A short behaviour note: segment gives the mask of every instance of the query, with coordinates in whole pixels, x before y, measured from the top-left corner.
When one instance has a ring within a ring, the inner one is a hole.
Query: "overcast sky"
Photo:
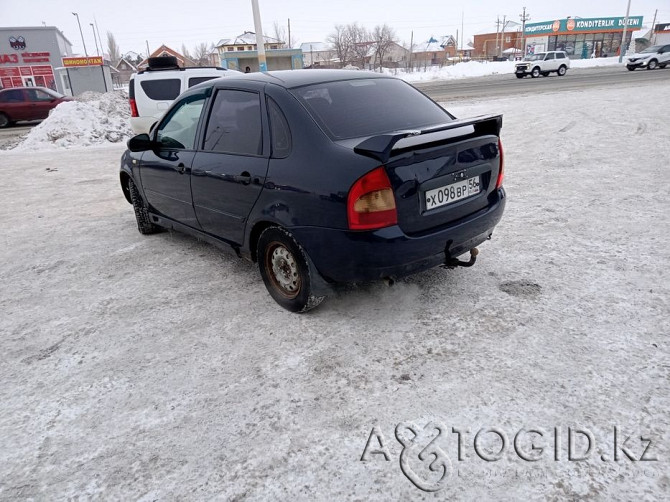
[[[531,23],[577,16],[586,18],[625,16],[627,0],[567,0],[552,2],[534,0],[526,1],[472,0],[460,2],[437,0],[406,2],[375,0],[283,0],[259,0],[264,34],[273,36],[275,21],[285,27],[290,18],[292,43],[324,41],[335,25],[357,22],[371,29],[376,25],[386,23],[395,29],[399,41],[409,43],[412,30],[415,44],[432,36],[453,35],[464,33],[466,43],[474,34],[495,31],[495,22],[498,15],[518,22],[525,5]],[[163,43],[179,51],[184,43],[190,51],[199,42],[214,43],[223,38],[231,38],[246,31],[254,31],[251,0],[165,0],[161,1],[127,0],[94,1],[90,0],[0,0],[0,27],[48,25],[58,27],[72,43],[75,52],[83,53],[81,38],[74,11],[79,14],[89,56],[96,51],[91,24],[96,19],[102,42],[106,46],[106,32],[113,32],[122,53],[129,51],[146,53],[147,41],[152,52]],[[659,10],[657,22],[670,22],[670,0],[632,0],[630,16],[644,16],[644,26],[650,28],[655,10]]]

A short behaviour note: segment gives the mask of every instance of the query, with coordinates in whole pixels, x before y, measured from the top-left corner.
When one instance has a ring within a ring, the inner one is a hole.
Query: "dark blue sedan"
[[[250,74],[208,81],[183,93],[148,134],[132,137],[122,158],[120,178],[125,198],[133,204],[140,233],[149,234],[164,228],[182,231],[235,251],[240,256],[256,262],[269,293],[283,308],[302,313],[320,304],[335,283],[397,278],[438,266],[471,266],[477,255],[476,246],[490,237],[504,210],[503,153],[499,139],[502,116],[484,116],[460,121],[406,82],[375,73],[331,70],[301,70]],[[457,258],[470,251],[469,261]]]

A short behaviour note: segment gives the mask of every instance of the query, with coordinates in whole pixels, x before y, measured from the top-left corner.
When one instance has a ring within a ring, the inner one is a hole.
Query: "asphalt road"
[[[547,77],[532,78],[528,77],[519,80],[513,73],[493,76],[451,80],[441,80],[426,82],[418,82],[413,85],[436,101],[441,102],[464,98],[485,98],[583,89],[587,88],[626,85],[635,85],[639,83],[663,80],[670,81],[670,68],[652,71],[638,70],[632,72],[618,66],[614,67],[571,69],[563,78],[553,74]]]

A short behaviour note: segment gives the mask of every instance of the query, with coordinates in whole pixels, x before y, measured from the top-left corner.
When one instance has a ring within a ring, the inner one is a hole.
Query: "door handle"
[[[184,174],[186,168],[185,167],[184,163],[179,163],[177,167],[177,172],[178,170],[179,174]]]
[[[242,183],[240,184],[246,185],[250,184],[251,180],[251,174],[245,171],[238,176],[234,176],[234,181]]]

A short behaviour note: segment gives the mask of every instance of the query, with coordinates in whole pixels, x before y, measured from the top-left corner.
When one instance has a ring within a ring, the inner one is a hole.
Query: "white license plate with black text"
[[[426,191],[425,193],[426,209],[429,210],[461,200],[480,193],[480,177],[478,176],[435,189]]]

